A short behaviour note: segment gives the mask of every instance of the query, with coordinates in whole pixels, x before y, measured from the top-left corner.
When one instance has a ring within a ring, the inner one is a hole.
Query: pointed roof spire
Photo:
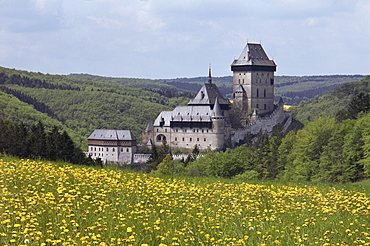
[[[214,117],[221,117],[223,116],[222,113],[220,105],[218,101],[218,97],[216,97],[216,98],[213,110],[214,112]]]
[[[284,105],[284,102],[282,97],[280,97],[278,104],[280,105]]]
[[[211,84],[212,84],[212,80],[211,71],[211,64],[209,64],[209,72],[208,83]]]

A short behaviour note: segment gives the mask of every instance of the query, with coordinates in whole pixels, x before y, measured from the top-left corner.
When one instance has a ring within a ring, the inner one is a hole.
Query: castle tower
[[[274,111],[274,73],[276,70],[276,65],[274,61],[269,59],[264,50],[261,44],[247,43],[239,58],[234,60],[231,65],[231,69],[233,72],[233,93],[235,101],[246,100],[248,104],[248,112],[249,112],[256,108],[260,115]],[[245,95],[241,94],[244,90]]]
[[[223,115],[222,114],[221,108],[217,98],[216,97],[213,110],[212,121],[213,129],[215,136],[214,143],[214,147],[217,149],[223,149],[225,141],[224,135],[225,133],[225,119]]]

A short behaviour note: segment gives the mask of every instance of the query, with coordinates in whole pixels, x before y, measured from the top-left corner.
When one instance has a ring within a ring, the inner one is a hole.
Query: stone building
[[[222,149],[225,143],[229,139],[231,128],[228,119],[230,107],[230,102],[221,93],[216,85],[212,83],[211,70],[209,74],[208,82],[204,84],[196,96],[190,100],[187,106],[177,106],[173,111],[162,111],[155,120],[154,122],[149,122],[145,131],[142,136],[143,138],[143,143],[153,144],[157,146],[162,145],[162,141],[166,140],[171,149],[192,149],[196,144],[201,149]]]
[[[231,65],[231,69],[233,72],[233,93],[235,101],[247,101],[247,111],[251,113],[254,108],[262,115],[267,113],[271,113],[275,108],[274,101],[274,73],[276,70],[276,65],[274,61],[269,59],[261,45],[262,44],[248,43],[237,60],[236,58]]]
[[[233,72],[233,88],[234,102],[242,102],[244,114],[248,115],[243,128],[232,128],[231,107],[230,101],[222,95],[216,85],[212,83],[211,70],[207,81],[194,98],[190,100],[187,106],[177,106],[173,111],[162,111],[155,120],[154,122],[149,122],[145,131],[142,135],[143,144],[161,146],[165,139],[171,149],[191,149],[197,144],[200,150],[209,149],[224,149],[225,144],[235,145],[244,139],[245,134],[250,133],[254,134],[263,131],[271,132],[274,126],[278,124],[283,124],[285,129],[291,124],[291,115],[283,110],[283,104],[281,100],[276,106],[274,103],[274,73],[276,70],[276,65],[274,61],[270,60],[263,49],[261,44],[247,43],[239,58],[234,60],[230,67]]]
[[[133,158],[137,148],[136,138],[133,136],[129,130],[114,130],[100,129],[96,129],[88,138],[88,150],[87,155],[89,155],[94,159],[101,158],[103,162],[125,163],[129,164],[133,162]]]

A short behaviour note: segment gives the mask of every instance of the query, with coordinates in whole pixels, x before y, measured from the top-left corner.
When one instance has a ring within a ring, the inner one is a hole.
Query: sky
[[[0,0],[0,66],[30,71],[53,74],[85,73],[104,76],[139,78],[173,78],[207,76],[210,63],[213,76],[231,76],[230,65],[234,58],[239,57],[247,42],[261,43],[267,54],[277,65],[276,75],[297,75],[370,74],[370,0]]]

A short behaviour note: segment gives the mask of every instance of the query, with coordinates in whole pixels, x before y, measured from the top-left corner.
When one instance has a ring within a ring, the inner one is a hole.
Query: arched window
[[[156,138],[156,141],[159,142],[165,140],[166,140],[166,138],[163,134],[159,134]]]

